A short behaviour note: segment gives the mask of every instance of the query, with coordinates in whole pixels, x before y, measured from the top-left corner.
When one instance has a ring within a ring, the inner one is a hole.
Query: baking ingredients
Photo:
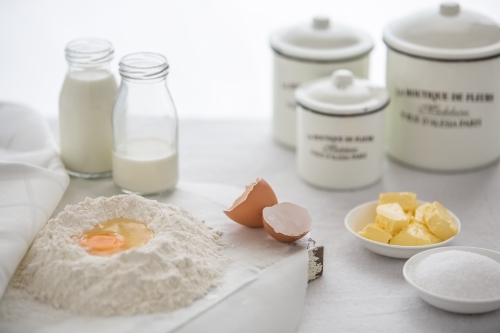
[[[457,228],[453,221],[453,219],[444,206],[437,202],[435,202],[430,205],[426,208],[424,215],[424,221],[432,233],[444,240],[449,239],[457,233]]]
[[[229,210],[224,210],[224,213],[231,219],[236,222],[249,227],[263,227],[262,212],[265,207],[273,206],[279,202],[273,190],[267,182],[261,178],[257,178],[256,181],[245,187],[244,193],[239,197],[238,197]]]
[[[111,115],[117,88],[116,81],[109,67],[109,63],[112,59],[114,50],[109,42],[99,39],[80,39],[68,43],[66,50],[66,58],[69,64],[69,69],[60,92],[59,103],[59,123],[61,158],[70,175],[91,178],[109,176],[111,171],[112,134]]]
[[[132,195],[121,195],[108,198],[87,199],[76,205],[68,206],[55,218],[50,220],[38,235],[10,282],[13,288],[22,290],[36,300],[47,303],[56,308],[68,310],[73,314],[104,316],[141,314],[172,311],[185,306],[202,297],[213,287],[217,285],[227,261],[220,252],[225,246],[219,242],[220,233],[212,230],[181,208]],[[155,234],[149,241],[137,247],[107,256],[90,255],[72,237],[93,229],[97,224],[118,218],[125,218],[144,223]]]
[[[95,225],[92,229],[83,231],[82,233],[73,237],[85,250],[91,254],[105,256],[109,255],[133,248],[137,248],[143,245],[149,241],[154,233],[149,229],[145,223],[126,218],[115,218]]]
[[[435,244],[449,239],[458,233],[458,228],[451,214],[439,202],[425,203],[417,206],[417,201],[416,194],[409,192],[395,192],[393,193],[381,193],[379,199],[376,209],[376,214],[375,223],[367,224],[358,234],[370,240],[387,244],[405,246],[417,246]]]
[[[391,193],[381,193],[379,197],[379,201],[378,205],[381,205],[389,203],[398,203],[405,212],[408,212],[416,210],[418,206],[416,197],[416,193],[406,192],[393,192]]]
[[[428,203],[425,203],[421,205],[417,207],[417,208],[415,211],[414,220],[418,222],[423,223],[425,224],[424,215],[426,211],[430,206],[432,204]]]
[[[376,206],[376,211],[377,215],[376,222],[379,225],[385,230],[392,235],[397,234],[400,230],[409,225],[410,219],[408,215],[406,215],[401,206],[397,203],[389,203]]]
[[[388,243],[391,238],[392,238],[392,234],[386,231],[377,223],[372,223],[367,225],[366,225],[362,231],[358,232],[360,235],[368,239],[370,239],[377,242],[384,243]]]
[[[225,214],[234,221],[248,227],[264,227],[270,236],[281,242],[289,243],[297,240],[303,237],[311,230],[312,224],[312,220],[306,209],[297,205],[287,202],[279,204],[276,196],[273,190],[267,182],[258,177],[257,180],[246,187],[244,193],[239,197],[235,201],[230,209],[224,211]]]
[[[179,178],[178,161],[178,129],[176,109],[166,83],[166,79],[169,72],[169,63],[163,55],[155,53],[142,52],[127,55],[120,60],[119,70],[122,80],[113,109],[113,135],[114,139],[113,154],[113,179],[115,183],[123,192],[145,195],[156,194],[173,190]]]
[[[312,219],[306,209],[292,203],[284,202],[273,206],[264,208],[262,213],[263,215],[263,223],[264,227],[269,234],[278,241],[288,243],[296,241],[306,235],[312,229]]]
[[[470,252],[457,250],[450,250],[432,254],[420,261],[414,269],[413,275],[415,283],[422,288],[430,292],[446,297],[464,300],[484,300],[500,298],[500,263],[492,259],[482,255]]]
[[[113,153],[113,179],[117,186],[129,192],[140,193],[157,193],[172,188],[176,185],[178,178],[178,155],[175,149],[172,149],[172,145],[162,139],[154,138],[140,138],[125,142],[118,146]]]
[[[414,246],[427,245],[434,244],[442,242],[442,239],[432,234],[425,224],[415,222],[410,224],[390,239],[389,244],[393,245],[410,246]]]

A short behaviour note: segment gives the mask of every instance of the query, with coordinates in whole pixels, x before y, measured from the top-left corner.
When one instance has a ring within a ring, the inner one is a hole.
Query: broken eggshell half
[[[246,226],[255,228],[263,226],[262,213],[263,209],[266,207],[272,206],[278,203],[277,198],[273,190],[267,182],[258,177],[256,181],[245,187],[245,191],[233,204],[228,210],[224,210],[224,212],[229,218],[238,223]]]
[[[293,203],[285,202],[273,206],[264,208],[262,213],[263,217],[263,224],[265,229],[272,237],[281,242],[288,243],[296,241],[306,235],[312,229],[312,219],[306,209]]]

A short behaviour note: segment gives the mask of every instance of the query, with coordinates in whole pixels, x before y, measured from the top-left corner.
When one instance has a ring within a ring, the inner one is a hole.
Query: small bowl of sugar
[[[437,248],[425,251],[411,257],[406,263],[403,269],[403,274],[407,282],[418,291],[420,297],[429,304],[441,309],[452,312],[469,314],[489,312],[500,308],[500,252],[479,248],[460,246]]]

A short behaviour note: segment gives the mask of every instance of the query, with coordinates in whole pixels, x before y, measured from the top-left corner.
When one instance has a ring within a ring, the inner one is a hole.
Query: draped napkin
[[[69,183],[69,178],[59,158],[57,149],[44,118],[36,112],[26,107],[14,104],[0,103],[0,299],[9,281],[18,265],[24,256],[36,235],[49,219],[64,193]]]

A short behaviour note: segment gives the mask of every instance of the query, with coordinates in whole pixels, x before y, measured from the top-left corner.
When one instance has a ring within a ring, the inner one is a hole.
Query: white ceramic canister
[[[476,168],[496,161],[500,155],[500,27],[492,20],[475,12],[463,10],[455,3],[444,3],[439,8],[423,11],[388,25],[384,31],[384,41],[387,45],[387,88],[391,95],[391,104],[387,111],[387,131],[386,142],[388,154],[395,159],[415,167],[439,171],[454,171]]]
[[[353,189],[367,186],[379,180],[382,174],[384,155],[384,111],[389,102],[389,95],[386,89],[377,86],[364,79],[355,78],[352,72],[345,70],[337,70],[331,76],[302,84],[296,89],[295,96],[297,107],[297,165],[299,175],[310,184],[320,187],[332,189]]]
[[[355,30],[337,23],[331,23],[327,17],[316,17],[310,22],[277,31],[270,37],[270,45],[274,52],[273,115],[273,135],[278,142],[294,149],[296,145],[296,117],[294,95],[294,90],[300,83],[329,75],[336,69],[348,69],[359,77],[367,78],[369,71],[369,54],[373,47],[373,42],[369,35],[361,31]]]

